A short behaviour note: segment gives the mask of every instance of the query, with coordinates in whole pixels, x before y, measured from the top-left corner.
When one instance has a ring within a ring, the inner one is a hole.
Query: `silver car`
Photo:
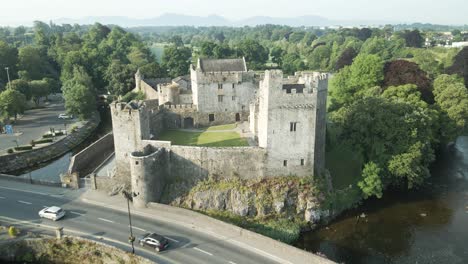
[[[50,219],[54,221],[56,221],[64,217],[66,212],[59,207],[55,206],[50,206],[52,207],[47,207],[39,211],[39,215],[41,218],[45,218]]]

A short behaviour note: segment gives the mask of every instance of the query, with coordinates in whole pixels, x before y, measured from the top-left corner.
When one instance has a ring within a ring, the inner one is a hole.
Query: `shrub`
[[[46,134],[41,137],[45,138],[53,138],[53,134]]]
[[[60,136],[64,135],[64,132],[60,131],[58,132],[57,133],[56,131],[55,136]]]
[[[16,237],[19,233],[19,231],[16,227],[12,226],[10,226],[8,232],[9,236],[12,238]]]
[[[32,140],[31,139],[30,144],[33,148],[35,146],[35,142],[36,141]]]
[[[78,129],[79,128],[75,125],[74,124],[71,128],[71,132],[73,133],[77,131]]]
[[[13,148],[17,151],[21,151],[32,150],[33,146],[29,145],[24,145],[26,146],[21,146]]]
[[[11,148],[7,150],[7,153],[10,154],[14,153],[14,150]]]
[[[47,139],[43,139],[34,141],[35,144],[39,144],[50,143],[54,141],[50,138],[45,138]]]

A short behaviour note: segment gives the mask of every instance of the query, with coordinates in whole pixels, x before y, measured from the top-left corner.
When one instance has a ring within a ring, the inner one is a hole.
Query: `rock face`
[[[244,217],[265,217],[278,216],[284,218],[293,218],[305,221],[314,224],[319,222],[328,213],[321,210],[320,206],[321,202],[317,197],[318,192],[311,181],[305,181],[302,179],[293,177],[289,177],[285,179],[279,178],[245,181],[236,180],[234,181],[206,181],[193,188],[187,195],[175,197],[170,203],[171,205],[178,206],[200,211],[214,210],[221,211],[228,211],[234,214]]]

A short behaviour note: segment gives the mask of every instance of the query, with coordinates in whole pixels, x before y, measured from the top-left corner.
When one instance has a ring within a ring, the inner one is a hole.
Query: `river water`
[[[423,187],[416,191],[406,192],[392,191],[384,194],[383,199],[371,199],[364,202],[359,208],[348,211],[325,227],[303,234],[295,246],[314,252],[319,252],[325,255],[330,259],[342,263],[468,263],[468,137],[460,137],[457,141],[454,149],[445,151],[441,153],[431,169],[432,178]],[[364,213],[366,217],[359,217]]]

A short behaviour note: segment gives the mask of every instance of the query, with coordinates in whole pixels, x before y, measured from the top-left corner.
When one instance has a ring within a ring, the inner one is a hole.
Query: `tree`
[[[107,90],[113,95],[124,95],[135,87],[134,78],[134,73],[136,72],[137,68],[131,65],[122,63],[118,60],[113,60],[107,69],[104,76],[108,83]]]
[[[201,43],[199,53],[200,53],[200,57],[207,58],[213,58],[214,56],[214,51],[217,46],[218,46],[216,43],[208,41],[206,41]]]
[[[29,101],[32,97],[32,93],[31,88],[28,82],[24,80],[21,79],[11,80],[11,89],[15,90],[23,94],[24,95],[26,100]]]
[[[368,162],[370,163],[365,164],[364,168],[362,172],[362,180],[358,182],[358,185],[362,191],[366,199],[370,197],[375,195],[377,198],[381,198],[383,194],[383,186],[380,177],[381,170],[378,165],[373,162]]]
[[[36,105],[37,107],[40,103],[40,98],[48,96],[51,92],[51,87],[50,87],[48,82],[44,80],[34,80],[28,83],[31,89],[31,92],[32,98]]]
[[[406,43],[406,46],[409,47],[421,48],[422,47],[424,43],[424,39],[421,34],[419,30],[414,30],[412,31],[406,31],[403,33],[403,37]]]
[[[215,58],[223,59],[224,58],[228,58],[232,57],[235,52],[227,43],[223,43],[219,45],[218,44],[215,48],[214,46],[213,54]]]
[[[430,104],[434,103],[434,97],[432,93],[432,87],[431,80],[427,77],[427,73],[421,70],[416,63],[403,60],[394,60],[396,61],[387,62],[384,67],[384,87],[393,86],[397,86],[407,84],[415,84],[418,88],[421,93],[421,98],[426,102]]]
[[[8,89],[0,93],[0,109],[3,116],[8,118],[13,117],[17,120],[17,114],[23,113],[25,109],[26,105],[26,100],[25,96],[21,93],[15,90],[11,89]]]
[[[284,56],[283,61],[282,67],[283,71],[287,74],[293,74],[298,71],[304,70],[305,68],[305,64],[301,58],[297,53],[289,53]]]
[[[457,74],[465,80],[465,85],[468,86],[468,47],[464,47],[455,57],[454,60],[453,65],[447,69],[447,73],[450,74]]]
[[[334,70],[339,70],[347,66],[352,64],[353,60],[357,55],[357,53],[354,48],[350,47],[344,50],[338,58],[335,64]]]
[[[384,190],[387,185],[406,186],[410,189],[415,187],[422,183],[427,176],[429,164],[434,160],[434,151],[432,147],[437,141],[433,123],[437,122],[427,109],[422,109],[417,105],[402,101],[396,101],[378,97],[368,97],[360,100],[340,111],[340,115],[332,116],[334,121],[341,126],[342,131],[340,135],[341,140],[349,143],[357,153],[361,155],[366,163],[373,162],[381,169],[377,174],[374,166],[370,164],[363,176],[362,188],[374,190],[378,182],[376,175],[379,175]],[[379,192],[370,191],[366,194],[378,194]]]
[[[247,39],[238,44],[238,55],[243,56],[249,65],[249,68],[255,69],[259,69],[263,68],[265,64],[269,57],[269,50],[265,47],[261,45],[257,40]]]
[[[92,113],[96,110],[96,92],[92,82],[91,78],[82,67],[75,67],[73,73],[73,77],[65,82],[63,86],[63,95],[65,99],[65,106],[68,112],[76,115],[83,119],[90,117]]]
[[[26,46],[19,49],[19,58],[18,67],[20,71],[24,71],[27,75],[23,77],[28,80],[39,80],[46,76],[46,69],[50,66],[47,59],[44,55],[42,50],[36,47],[32,46]]]
[[[277,64],[277,65],[281,67],[282,63],[283,57],[285,54],[286,53],[281,47],[275,46],[271,51],[272,62]]]
[[[376,55],[371,55],[359,54],[354,60],[352,66],[346,66],[331,79],[330,86],[331,96],[335,105],[332,107],[340,107],[344,105],[348,105],[353,103],[358,99],[363,98],[363,96],[366,92],[366,90],[380,85],[383,79],[383,63],[380,57]]]
[[[317,70],[324,70],[328,68],[329,58],[330,60],[331,51],[330,47],[329,47],[325,45],[319,45],[321,46],[317,46],[307,58],[308,62],[308,66],[310,69]]]
[[[172,77],[178,77],[176,76],[186,75],[188,72],[191,61],[190,61],[192,53],[191,49],[187,47],[178,47],[175,45],[169,45],[164,48],[164,53],[162,59],[163,67],[169,70],[168,75]]]
[[[10,75],[10,79],[14,79],[17,75],[16,74],[17,70],[16,66],[18,62],[18,52],[16,48],[10,46],[5,42],[1,40],[0,41],[0,89],[7,84],[8,80],[6,72],[5,73],[5,68],[8,67]]]
[[[460,135],[465,131],[468,118],[468,92],[461,79],[455,75],[447,75],[443,74],[436,78],[434,82],[434,89],[435,101],[437,105],[446,116],[449,120],[442,120],[446,123],[453,123],[456,127],[455,134],[448,136],[448,140],[454,140],[456,136]]]

